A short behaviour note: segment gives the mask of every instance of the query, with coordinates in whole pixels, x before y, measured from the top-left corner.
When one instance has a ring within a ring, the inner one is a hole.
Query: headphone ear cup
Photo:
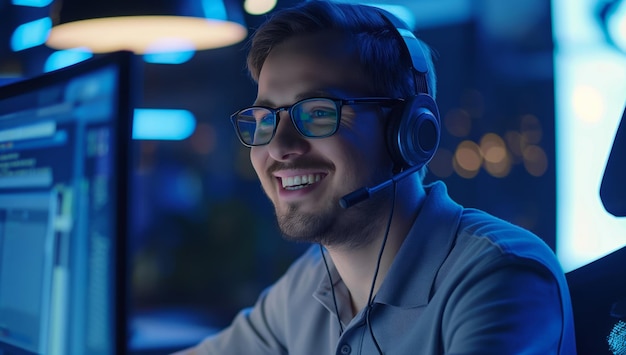
[[[388,125],[387,133],[388,137],[387,141],[389,150],[395,165],[403,169],[409,167],[422,166],[428,163],[434,155],[438,147],[440,139],[440,121],[438,108],[433,98],[425,94],[420,94],[407,98],[404,104],[399,106],[399,111],[392,111]]]

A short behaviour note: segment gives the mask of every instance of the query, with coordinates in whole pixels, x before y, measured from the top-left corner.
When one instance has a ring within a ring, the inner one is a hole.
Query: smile
[[[320,181],[322,178],[322,174],[308,174],[304,175],[287,177],[282,177],[282,187],[287,190],[295,190],[303,188]]]

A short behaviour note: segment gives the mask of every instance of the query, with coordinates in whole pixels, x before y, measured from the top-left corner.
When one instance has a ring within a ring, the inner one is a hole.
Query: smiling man
[[[274,206],[279,226],[286,239],[313,244],[311,248],[290,267],[287,273],[261,295],[253,308],[242,311],[229,327],[186,352],[198,354],[575,354],[575,349],[570,299],[563,273],[552,251],[536,235],[478,210],[463,208],[450,199],[442,182],[424,186],[422,182],[426,165],[436,150],[439,137],[439,118],[435,101],[435,76],[429,51],[399,21],[383,11],[371,7],[310,0],[294,8],[278,12],[256,31],[251,43],[247,66],[259,89],[254,104],[233,114],[231,119],[241,143],[250,147],[250,159],[264,190]],[[374,186],[361,198],[353,199],[352,192]]]

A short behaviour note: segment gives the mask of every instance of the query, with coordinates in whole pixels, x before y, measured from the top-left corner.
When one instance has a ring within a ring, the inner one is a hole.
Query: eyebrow
[[[295,97],[295,101],[292,102],[291,105],[301,100],[314,97],[332,98],[336,98],[336,95],[332,95],[330,91],[321,89],[319,90],[309,91],[299,94]],[[275,103],[270,100],[266,99],[257,99],[252,105],[257,106],[278,107]]]

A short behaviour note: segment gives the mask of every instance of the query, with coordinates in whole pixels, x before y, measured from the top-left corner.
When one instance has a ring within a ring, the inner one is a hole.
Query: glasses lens
[[[304,100],[293,106],[291,114],[297,127],[302,134],[308,137],[326,137],[334,134],[337,129],[339,118],[338,108],[336,103],[332,99],[317,98]]]
[[[240,137],[243,142],[250,145],[258,145],[267,144],[273,136],[275,124],[275,118],[271,111],[267,109],[259,107],[255,107],[251,108],[245,109],[238,113],[236,117],[236,126]]]

